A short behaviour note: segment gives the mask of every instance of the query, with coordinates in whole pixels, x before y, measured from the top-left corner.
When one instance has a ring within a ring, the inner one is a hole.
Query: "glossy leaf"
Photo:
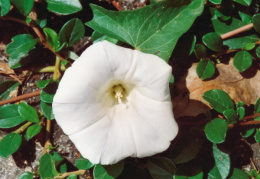
[[[16,87],[19,86],[19,82],[13,81],[8,81],[10,80],[6,81],[0,82],[0,100],[1,100],[9,99],[11,97],[9,96],[12,91],[18,88]]]
[[[95,179],[114,179],[118,177],[121,173],[123,169],[124,165],[124,161],[121,161],[117,163],[112,165],[103,166],[99,164],[95,165],[93,173]]]
[[[147,165],[149,172],[153,179],[172,179],[174,174],[176,170],[176,166],[174,164],[170,159],[163,157],[155,157],[150,159]]]
[[[254,27],[255,31],[259,33],[260,33],[260,14],[257,14],[253,16],[252,20]]]
[[[65,179],[77,179],[77,175],[73,174],[69,176]]]
[[[72,14],[78,12],[82,10],[82,8],[81,4],[79,0],[67,1],[69,0],[58,0],[60,1],[54,0],[46,0],[47,4],[47,9],[55,13],[63,15],[67,15]]]
[[[255,129],[256,128],[254,128],[246,130],[243,134],[242,132],[241,135],[245,138],[249,137],[250,136],[254,133]]]
[[[33,36],[29,34],[23,34],[19,35],[16,35],[16,36],[12,38],[12,42],[6,46],[6,51],[9,55],[10,54],[8,63],[10,68],[14,69],[17,68],[22,67],[20,66],[24,65],[21,61],[24,57],[28,56],[29,51],[33,49],[34,49],[35,46],[37,42],[37,40],[33,38]]]
[[[259,97],[254,106],[254,109],[255,113],[259,113],[260,111],[260,99]]]
[[[216,33],[213,32],[209,33],[203,36],[202,39],[203,43],[210,49],[216,52],[219,52],[223,50],[223,42],[221,36]]]
[[[39,118],[37,113],[35,109],[29,105],[23,102],[19,104],[18,109],[19,114],[27,121],[29,121],[35,123],[39,123]]]
[[[249,12],[248,10],[243,10],[245,11],[240,11],[238,12],[240,17],[243,22],[248,23],[248,24],[252,22],[252,17]]]
[[[75,42],[76,42],[81,38],[83,38],[85,33],[85,29],[84,25],[80,19],[76,18],[69,20],[61,29],[58,37],[61,44],[66,43],[67,43],[69,47],[73,46]]]
[[[41,157],[39,167],[39,173],[41,178],[52,178],[58,175],[58,173],[55,168],[55,164],[53,158],[50,154],[45,154]]]
[[[17,8],[20,13],[27,16],[30,13],[32,9],[34,4],[34,0],[11,0],[12,4]]]
[[[66,163],[62,163],[59,168],[60,168],[60,173],[66,173],[67,171],[67,164]]]
[[[255,43],[247,43],[245,46],[245,50],[249,51],[250,50],[254,49],[255,45]]]
[[[252,2],[252,0],[232,0],[242,5],[246,6],[250,6],[250,5]]]
[[[224,42],[223,40],[223,45],[225,45],[229,47],[229,49],[237,49],[246,48],[246,45],[249,44],[255,43],[255,42],[259,40],[258,36],[255,34],[250,35],[241,37],[234,38],[225,40]]]
[[[25,120],[19,113],[18,110],[18,105],[14,104],[8,104],[10,105],[1,106],[0,109],[0,128],[9,128],[14,127],[26,121]]]
[[[243,107],[245,106],[245,103],[243,101],[239,101],[236,105],[236,108]]]
[[[28,140],[32,138],[38,134],[40,133],[42,127],[40,126],[42,125],[36,124],[35,124],[31,126],[26,130],[25,138]]]
[[[14,133],[10,133],[4,137],[0,142],[0,156],[6,158],[17,151],[19,148],[21,144],[22,140],[22,138],[20,134]]]
[[[222,0],[209,0],[211,3],[216,4],[221,4]]]
[[[233,124],[237,123],[238,116],[236,111],[233,109],[228,109],[224,111],[223,114],[227,120],[229,124]]]
[[[201,59],[207,57],[207,50],[205,46],[201,44],[196,44],[195,47],[194,52],[196,56],[197,59]]]
[[[218,10],[215,10],[215,11],[214,15],[218,17],[221,21],[227,21],[231,19],[231,16],[227,16],[223,14],[223,13]]]
[[[225,179],[229,175],[231,166],[231,161],[229,155],[226,153],[225,153],[218,149],[217,145],[214,144],[213,147],[213,154],[215,162],[215,164],[217,167],[221,176],[221,178]]]
[[[37,85],[38,85],[39,88],[43,88],[47,86],[51,80],[52,79],[48,79],[46,80],[42,80],[38,81]]]
[[[252,63],[253,62],[252,57],[250,53],[246,51],[239,51],[239,53],[238,51],[234,57],[233,64],[238,71],[241,72],[245,71],[246,70],[251,67]]]
[[[60,46],[60,42],[59,42],[57,33],[52,29],[48,28],[44,28],[43,30],[46,36],[46,39],[48,43],[54,50],[54,51],[58,51]]]
[[[241,120],[245,115],[245,108],[244,107],[241,107],[237,108],[236,112],[237,112],[239,116],[239,120]]]
[[[42,111],[44,115],[47,119],[52,120],[54,119],[54,116],[52,108],[52,104],[50,103],[46,103],[41,101],[40,104],[41,111]]]
[[[48,103],[52,103],[53,102],[53,98],[58,87],[58,84],[56,82],[52,82],[50,83],[44,88],[43,89],[40,94],[40,98],[42,102]]]
[[[260,129],[256,129],[256,132],[254,137],[257,142],[260,143]]]
[[[216,165],[209,171],[208,175],[208,179],[222,179],[221,175]]]
[[[103,34],[127,43],[131,45],[135,48],[146,53],[155,54],[167,61],[171,55],[172,51],[178,40],[190,27],[198,16],[202,13],[204,6],[204,1],[200,0],[191,1],[187,0],[180,1],[175,0],[169,1],[160,2],[138,9],[131,11],[125,11],[115,12],[107,10],[95,5],[90,5],[94,14],[94,17],[92,21],[86,23],[86,25]]]
[[[195,158],[199,152],[202,146],[203,142],[203,141],[201,138],[200,132],[202,132],[195,128],[191,128],[191,130],[181,137],[171,150],[171,159],[175,164],[179,164],[188,162]]]
[[[53,155],[52,156],[54,161],[57,162],[65,160],[59,155],[61,154],[56,153],[58,152],[53,151]]]
[[[3,16],[7,14],[10,10],[11,5],[10,0],[0,0],[0,16]]]
[[[79,158],[81,159],[77,159],[75,162],[76,167],[79,169],[87,170],[93,167],[95,165],[93,164],[88,160],[84,158]]]
[[[229,109],[234,109],[234,105],[232,100],[229,95],[225,92],[221,90],[217,89],[213,89],[208,91],[203,94],[203,99],[207,101],[217,112],[222,113],[226,110]]]
[[[179,166],[177,171],[174,176],[174,179],[203,179],[203,173],[202,169],[198,160],[193,160],[189,162],[181,165]]]
[[[231,179],[249,179],[250,178],[248,174],[242,170],[235,168],[234,168],[232,173],[230,177],[228,178]]]
[[[34,174],[30,172],[25,172],[21,174],[18,179],[33,179]]]
[[[208,123],[206,125],[204,130],[207,138],[212,142],[215,143],[221,143],[225,141],[227,129],[228,129],[228,125],[226,121],[222,119],[218,118],[216,118],[214,119]]]
[[[214,65],[210,60],[202,59],[198,64],[196,68],[197,75],[203,80],[211,78],[214,75],[215,71],[215,67]]]

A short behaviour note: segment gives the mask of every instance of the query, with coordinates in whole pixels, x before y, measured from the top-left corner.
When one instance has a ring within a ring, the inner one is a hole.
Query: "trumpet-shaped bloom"
[[[142,53],[142,52],[117,46],[106,41],[96,43],[85,50],[83,53],[65,73],[60,83],[53,102],[53,111],[57,122],[63,130],[70,138],[82,155],[93,163],[109,164],[113,164],[129,156],[136,157],[144,157],[156,154],[165,150],[169,147],[171,140],[177,135],[178,127],[173,116],[168,84],[171,73],[171,68],[165,61],[154,55]]]

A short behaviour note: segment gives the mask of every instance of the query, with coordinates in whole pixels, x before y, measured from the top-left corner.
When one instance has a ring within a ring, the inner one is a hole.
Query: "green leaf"
[[[0,83],[0,100],[10,99],[8,98],[10,98],[9,94],[16,89],[17,89],[17,86],[19,86],[19,82],[14,81],[10,81],[9,80],[1,82]]]
[[[61,44],[66,43],[67,43],[69,47],[73,46],[75,42],[76,42],[81,38],[83,38],[85,33],[85,29],[84,25],[80,19],[76,18],[69,20],[61,29],[58,37]]]
[[[22,138],[20,134],[14,133],[10,133],[4,137],[0,142],[0,156],[4,157],[5,158],[6,158],[17,151],[19,148],[21,144],[22,140]]]
[[[99,164],[95,165],[93,173],[95,179],[114,179],[118,177],[121,173],[123,169],[124,165],[124,161],[121,161],[117,163],[116,164],[104,166],[103,164],[103,166]]]
[[[214,15],[218,17],[221,21],[227,21],[231,19],[231,16],[227,16],[223,14],[223,13],[216,9],[214,13]]]
[[[243,107],[239,107],[239,109],[238,107],[236,111],[239,115],[239,120],[241,120],[245,115],[245,108]]]
[[[34,49],[35,46],[37,42],[37,39],[33,39],[33,36],[29,34],[23,34],[19,35],[16,35],[16,36],[12,38],[12,42],[11,43],[7,45],[6,50],[7,53],[10,54],[8,63],[10,68],[14,69],[17,68],[18,68],[24,65],[21,60],[25,57],[28,56],[29,51],[33,49]]]
[[[52,29],[48,28],[44,28],[43,30],[46,36],[46,39],[48,43],[55,51],[55,52],[58,51],[58,50],[60,46],[60,42],[59,42],[57,33]]]
[[[210,33],[209,33],[203,36],[202,39],[203,43],[210,49],[216,52],[221,52],[223,49],[223,43],[222,39],[219,34],[212,32]]]
[[[229,124],[233,124],[237,123],[238,116],[236,111],[233,109],[228,109],[224,111],[223,114],[227,120]]]
[[[254,27],[255,31],[259,33],[260,33],[260,14],[257,14],[253,16],[252,20]]]
[[[203,143],[203,141],[200,134],[201,132],[201,131],[195,128],[191,128],[189,132],[188,132],[180,138],[176,144],[171,150],[171,158],[174,163],[177,164],[185,163],[190,161],[196,157],[200,150]],[[191,137],[192,135],[192,139]]]
[[[77,179],[77,175],[75,174],[73,174],[69,176],[65,179]]]
[[[196,36],[193,34],[183,34],[185,35],[181,36],[176,45],[173,51],[173,56],[176,58],[184,58],[190,56],[194,50],[196,42]]]
[[[238,12],[240,17],[242,21],[248,24],[252,22],[252,17],[249,12],[248,10],[243,10],[245,11],[240,11]]]
[[[213,154],[215,162],[216,167],[217,165],[217,169],[218,169],[222,179],[227,178],[228,174],[229,176],[230,171],[231,161],[229,155],[226,153],[225,153],[218,149],[217,145],[214,144],[213,147]]]
[[[10,105],[1,106],[0,109],[0,128],[9,128],[14,127],[26,121],[24,119],[19,113],[18,110],[18,105],[14,104],[8,104]]]
[[[246,36],[235,38],[234,38],[223,41],[223,45],[230,47],[228,48],[231,49],[237,49],[246,48],[246,45],[249,44],[255,43],[255,42],[259,40],[258,36],[254,34]]]
[[[42,101],[40,103],[41,112],[42,111],[44,115],[47,119],[52,120],[55,118],[53,112],[52,108],[52,104],[50,103],[46,103]]]
[[[53,156],[52,156],[54,161],[56,162],[61,161],[65,160],[59,155],[61,154],[56,153],[58,152],[53,151]]]
[[[55,82],[51,82],[44,88],[43,89],[40,94],[40,98],[43,102],[47,103],[51,103],[53,102],[53,98],[58,87],[58,84]]]
[[[208,179],[222,179],[221,175],[216,165],[209,171],[208,176],[209,176]]]
[[[207,57],[207,50],[205,46],[201,44],[196,44],[195,47],[194,52],[196,56],[197,59],[201,59]]]
[[[0,16],[4,16],[5,15],[10,11],[11,5],[10,0],[0,0]]]
[[[72,14],[78,12],[82,10],[82,8],[81,4],[79,0],[67,1],[69,0],[46,0],[47,4],[47,9],[55,13],[63,15],[67,15]]]
[[[31,126],[26,130],[25,138],[28,140],[32,138],[38,134],[40,133],[42,127],[40,126],[42,125],[36,124],[35,124]]]
[[[177,171],[174,176],[174,179],[203,179],[203,173],[202,169],[200,165],[200,162],[197,160],[193,160],[187,163],[185,163],[179,166]]]
[[[236,108],[243,107],[245,106],[245,103],[243,101],[239,101],[236,105]]]
[[[79,158],[81,159],[77,159],[75,162],[76,167],[79,169],[87,170],[93,167],[95,165],[93,164],[88,160],[84,158]]]
[[[20,13],[26,16],[30,14],[28,13],[30,13],[32,9],[34,4],[34,0],[11,0],[12,4],[17,8]]]
[[[245,6],[250,6],[250,5],[252,2],[252,0],[233,0],[233,1]]]
[[[39,88],[43,88],[47,86],[51,80],[52,79],[48,79],[46,80],[42,80],[38,81],[37,85],[38,85]]]
[[[96,31],[95,30],[92,34],[91,39],[93,42],[94,43],[101,41],[104,41],[105,40],[110,42],[116,44],[119,42],[118,40],[110,37],[106,35],[104,35]]]
[[[256,49],[256,54],[259,59],[260,57],[260,47],[259,45]]]
[[[254,128],[246,130],[243,134],[242,132],[241,135],[245,138],[249,137],[250,136],[254,133],[255,129],[256,128]]]
[[[174,174],[176,170],[176,166],[174,164],[170,159],[163,157],[155,157],[150,159],[147,165],[149,172],[153,179],[172,179]]]
[[[19,104],[18,109],[19,114],[27,121],[29,121],[35,123],[39,123],[39,118],[37,113],[35,109],[29,105],[23,102]]]
[[[216,118],[214,119],[208,123],[206,125],[204,130],[207,138],[212,142],[215,143],[221,143],[225,141],[227,129],[228,129],[228,125],[226,121],[222,119],[218,118]]]
[[[249,175],[245,172],[239,169],[235,168],[234,168],[232,173],[229,179],[249,179]]]
[[[255,113],[259,113],[260,111],[260,98],[258,98],[254,106],[254,109]]]
[[[209,0],[211,3],[216,4],[221,4],[222,0]]]
[[[254,49],[255,45],[255,43],[247,43],[245,47],[245,50],[249,51],[250,50]]]
[[[232,100],[227,93],[221,90],[217,89],[213,89],[208,91],[203,94],[203,99],[207,101],[217,112],[222,113],[226,110],[229,109],[234,109],[234,105]]]
[[[67,164],[66,163],[62,163],[60,166],[60,173],[66,173],[67,171]]]
[[[256,132],[254,137],[257,142],[260,143],[260,129],[258,129],[260,128],[256,129]]]
[[[197,75],[203,80],[211,78],[214,75],[215,71],[215,67],[214,65],[210,60],[202,59],[198,64],[196,68]]]
[[[56,170],[54,161],[52,156],[50,155],[52,154],[44,154],[40,160],[39,169],[39,173],[41,178],[46,178],[50,177],[50,178],[54,177],[58,175],[58,172]]]
[[[33,179],[34,174],[30,172],[25,172],[21,174],[18,179]]]
[[[146,53],[155,54],[167,61],[168,61],[172,51],[178,40],[190,27],[198,16],[202,13],[204,6],[204,0],[184,0],[182,1],[176,0],[160,2],[142,8],[131,11],[110,11],[95,5],[91,5],[91,8],[94,14],[94,17],[92,21],[86,23],[86,25],[103,34],[127,43],[131,45],[135,48]]]
[[[239,51],[239,53],[238,51],[234,57],[233,64],[238,71],[241,72],[245,71],[246,70],[251,67],[252,63],[253,62],[252,57],[250,53],[246,51]]]

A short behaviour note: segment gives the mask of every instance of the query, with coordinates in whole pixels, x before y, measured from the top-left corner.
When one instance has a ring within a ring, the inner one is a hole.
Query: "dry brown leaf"
[[[8,63],[0,63],[0,74],[13,75],[14,73],[15,75],[14,70],[10,69]]]
[[[199,114],[207,111],[210,107],[206,101],[202,97],[203,93],[209,90],[214,89],[220,89],[228,93],[232,99],[236,102],[242,101],[246,104],[254,104],[260,96],[260,71],[253,68],[246,72],[246,76],[238,72],[233,65],[233,60],[230,60],[229,64],[216,64],[216,70],[218,74],[214,79],[206,81],[202,81],[196,74],[196,69],[197,63],[193,64],[191,68],[188,71],[187,75],[182,77],[180,81],[176,83],[176,86],[178,94],[172,101],[173,103],[173,110],[176,118],[183,116],[195,116]]]

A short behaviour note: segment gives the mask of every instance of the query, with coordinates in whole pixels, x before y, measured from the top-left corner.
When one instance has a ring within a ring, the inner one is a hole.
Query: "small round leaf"
[[[214,75],[215,71],[215,67],[213,63],[209,60],[204,59],[202,60],[198,63],[198,64],[196,68],[197,75],[203,80],[211,78]]]
[[[80,169],[86,170],[91,168],[95,165],[93,164],[88,160],[84,158],[79,158],[81,159],[77,159],[75,162],[77,168]]]
[[[238,71],[241,72],[245,71],[246,70],[251,67],[252,63],[253,62],[252,57],[250,53],[246,51],[239,51],[239,53],[238,51],[234,57],[233,64]]]
[[[206,125],[204,130],[207,138],[212,142],[215,143],[221,143],[225,141],[226,134],[228,127],[228,125],[226,121],[222,119],[218,118],[216,118],[214,119],[208,123]]]
[[[25,172],[21,174],[18,179],[32,179],[34,175],[33,173],[29,172]]]
[[[201,44],[196,44],[195,47],[194,52],[197,58],[197,59],[201,59],[207,57],[207,50],[205,46]]]
[[[222,39],[219,34],[212,32],[210,33],[209,33],[203,36],[202,40],[205,45],[210,49],[216,52],[219,52],[223,50],[223,43]]]
[[[93,174],[95,179],[114,179],[118,177],[121,173],[123,169],[124,165],[124,161],[121,161],[117,163],[116,164],[103,166],[99,164],[95,165]]]
[[[0,16],[3,16],[7,14],[10,10],[11,5],[10,0],[0,0]]]
[[[252,21],[254,26],[255,31],[259,33],[260,33],[260,14],[257,14],[252,17]]]

